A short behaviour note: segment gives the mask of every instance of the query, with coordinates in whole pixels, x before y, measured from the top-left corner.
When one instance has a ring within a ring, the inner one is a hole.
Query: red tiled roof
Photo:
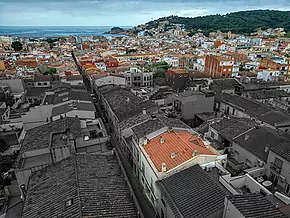
[[[173,131],[167,132],[155,138],[150,140],[147,145],[144,145],[143,147],[149,156],[158,171],[161,172],[162,170],[162,163],[165,163],[168,171],[187,161],[191,159],[194,151],[197,150],[199,154],[212,155],[216,155],[208,149],[207,149],[200,137],[195,136],[190,133],[186,131],[179,131],[175,130]],[[177,156],[173,158],[170,156],[173,152],[177,154]],[[161,136],[165,141],[163,144],[159,141]]]
[[[67,75],[66,78],[67,81],[80,80],[82,80],[82,75]]]

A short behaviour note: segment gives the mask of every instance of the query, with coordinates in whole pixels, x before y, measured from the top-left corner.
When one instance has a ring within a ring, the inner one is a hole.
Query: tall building
[[[234,63],[234,61],[233,59],[221,56],[216,56],[210,55],[206,57],[205,64],[205,73],[211,78],[220,78],[231,77],[232,75]]]
[[[135,87],[146,86],[152,86],[153,84],[153,72],[144,71],[140,70],[137,68],[130,68],[130,71],[124,73],[125,79],[126,77],[126,82],[127,86]]]

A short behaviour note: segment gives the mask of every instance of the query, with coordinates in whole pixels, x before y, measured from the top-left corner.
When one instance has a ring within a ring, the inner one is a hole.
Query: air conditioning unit
[[[285,182],[286,180],[286,178],[280,175],[280,178],[281,182]]]
[[[212,170],[212,166],[206,166],[205,169],[207,172],[211,171]]]
[[[276,168],[276,172],[279,173],[280,173],[280,169],[278,168]]]
[[[258,164],[261,168],[262,167],[264,166],[264,162],[258,159]]]

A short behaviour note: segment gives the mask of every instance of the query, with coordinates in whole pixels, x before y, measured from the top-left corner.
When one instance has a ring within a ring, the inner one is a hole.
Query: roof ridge
[[[173,131],[178,137],[179,138],[189,147],[187,148],[190,148],[190,144],[185,141],[177,132],[176,130],[174,131]]]
[[[185,141],[176,131],[174,131],[177,136],[186,144],[189,149],[193,148],[190,146],[192,145],[188,143],[190,142]],[[199,148],[205,148],[206,150],[206,147],[202,140],[198,137],[195,137],[195,141],[196,140],[200,142],[201,141],[203,146],[200,146],[194,143],[191,144],[193,144]],[[187,131],[185,131],[191,135],[189,139],[192,137],[194,137],[194,135]]]

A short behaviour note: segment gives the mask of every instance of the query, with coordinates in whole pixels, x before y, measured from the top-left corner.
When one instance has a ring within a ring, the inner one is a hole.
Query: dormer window
[[[70,199],[66,201],[65,204],[65,208],[67,208],[73,204],[73,200],[71,199]]]

